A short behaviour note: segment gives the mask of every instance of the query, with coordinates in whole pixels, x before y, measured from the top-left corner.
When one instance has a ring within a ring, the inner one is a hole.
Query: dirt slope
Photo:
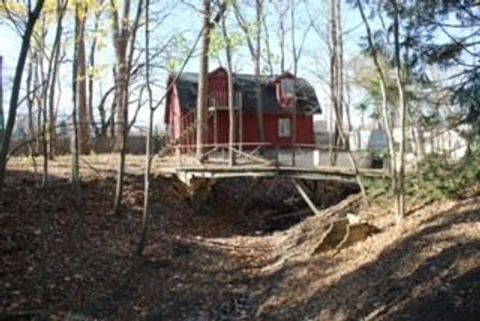
[[[271,320],[291,320],[301,316],[300,320],[477,320],[480,313],[480,196],[475,196],[462,201],[432,204],[414,212],[406,219],[402,227],[383,226],[384,230],[364,241],[341,251],[332,258],[332,253],[312,258],[303,258],[286,263],[279,271],[274,273],[275,284],[270,288],[268,296],[257,312],[258,319]],[[378,225],[386,224],[382,211],[376,213]]]
[[[332,251],[312,256],[285,246],[294,242],[307,248],[315,239],[314,226],[320,218],[300,216],[295,220],[279,221],[278,217],[306,207],[294,195],[294,189],[284,182],[254,184],[247,181],[234,181],[219,184],[202,212],[195,212],[180,185],[166,179],[156,178],[153,185],[153,214],[148,245],[144,258],[132,257],[140,229],[142,189],[141,165],[129,163],[129,167],[141,169],[128,176],[125,207],[120,217],[112,217],[110,212],[114,182],[106,159],[91,159],[84,166],[83,200],[79,206],[75,205],[68,183],[68,163],[61,160],[52,165],[53,181],[48,189],[39,188],[23,160],[12,162],[5,203],[0,206],[1,239],[0,294],[0,320],[33,320],[40,316],[50,320],[176,320],[189,321],[214,320],[478,320],[480,311],[480,193],[473,193],[461,201],[414,205],[401,228],[391,226],[392,219],[386,206],[380,204],[360,214],[383,230],[364,241],[337,252]],[[354,191],[349,187],[342,187],[343,193],[338,196],[336,183],[326,182],[320,187],[317,201],[332,205]],[[311,237],[298,237],[310,226]],[[248,203],[249,194],[256,196]]]

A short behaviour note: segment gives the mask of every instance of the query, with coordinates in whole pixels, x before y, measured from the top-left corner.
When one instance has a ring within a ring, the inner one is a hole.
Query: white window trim
[[[292,133],[291,119],[289,118],[279,118],[277,124],[278,127],[277,130],[278,137],[283,138],[291,137]]]
[[[293,79],[289,78],[285,78],[281,80],[282,91],[282,95],[287,98],[291,98],[295,96],[295,82]]]

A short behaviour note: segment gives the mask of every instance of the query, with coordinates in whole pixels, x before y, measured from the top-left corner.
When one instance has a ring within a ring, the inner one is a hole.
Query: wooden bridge
[[[157,174],[177,178],[187,186],[192,199],[204,200],[208,195],[212,187],[217,181],[222,179],[246,177],[264,179],[287,179],[292,181],[299,193],[314,213],[319,212],[316,206],[309,195],[308,188],[304,181],[337,180],[355,181],[359,175],[369,177],[384,178],[388,176],[387,172],[383,169],[357,168],[357,172],[353,167],[329,166],[317,166],[313,162],[313,152],[322,152],[329,153],[327,148],[320,146],[298,146],[294,149],[283,149],[279,146],[274,147],[267,144],[246,144],[236,145],[232,148],[229,144],[212,144],[203,146],[204,153],[199,159],[195,154],[194,145],[178,145],[167,154],[159,156],[155,164],[155,170]],[[227,156],[231,150],[234,155],[235,162],[231,165],[231,161]],[[310,162],[306,161],[310,158]]]
[[[337,179],[346,180],[354,180],[357,175],[378,178],[387,177],[388,173],[383,169],[359,168],[357,173],[353,167],[315,165],[313,159],[313,152],[328,153],[327,147],[310,145],[296,146],[295,150],[289,149],[282,149],[281,145],[274,148],[268,144],[251,143],[245,143],[240,146],[236,145],[232,148],[235,158],[234,165],[229,165],[228,154],[230,148],[228,144],[204,144],[205,151],[200,159],[196,157],[193,149],[195,145],[178,145],[176,153],[160,156],[155,167],[158,174],[169,176],[175,176],[188,185],[195,179],[217,179],[241,177],[287,178],[313,180]],[[307,162],[310,157],[310,163]]]

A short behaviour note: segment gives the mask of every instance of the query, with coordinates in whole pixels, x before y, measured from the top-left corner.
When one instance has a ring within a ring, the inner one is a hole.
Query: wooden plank
[[[214,164],[214,165],[205,164],[204,166],[185,166],[180,169],[188,171],[202,170],[206,170],[214,172],[230,172],[255,171],[274,170],[288,173],[319,174],[355,177],[356,176],[354,171],[348,168],[330,167],[332,168],[320,168],[312,169],[283,166],[276,167],[271,165],[242,165],[240,164],[232,167]],[[360,175],[374,177],[385,177],[385,172],[376,170],[372,170],[364,171],[360,171]]]
[[[296,179],[292,179],[292,181],[294,184],[297,190],[309,207],[316,216],[319,212],[320,212],[315,205],[308,195],[308,194],[303,187]]]
[[[277,166],[271,163],[265,164],[259,163],[255,164],[240,162],[234,166],[230,166],[227,164],[206,162],[201,165],[196,158],[186,155],[181,155],[181,161],[182,165],[178,165],[178,157],[165,156],[157,159],[160,165],[155,167],[155,170],[160,173],[175,173],[180,176],[215,178],[254,177],[275,177],[289,179],[301,179],[314,181],[331,179],[349,181],[355,179],[355,173],[352,169],[345,167],[335,167],[325,166],[312,168],[308,168],[289,166]],[[360,169],[360,175],[370,177],[384,178],[389,176],[384,170],[374,169]],[[243,156],[242,159],[251,159],[255,161],[268,161],[235,149],[235,152]],[[213,145],[212,151],[218,150],[219,146]]]
[[[241,156],[242,156],[248,159],[259,162],[263,164],[267,164],[267,165],[271,164],[271,161],[267,159],[259,157],[254,156],[250,154],[238,150],[234,148],[233,147],[233,151]]]

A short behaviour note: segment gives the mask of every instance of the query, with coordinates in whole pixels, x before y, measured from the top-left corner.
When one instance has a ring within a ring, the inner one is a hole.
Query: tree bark
[[[125,144],[126,138],[125,136],[128,118],[128,110],[125,104],[128,86],[126,78],[127,69],[126,60],[126,53],[129,35],[128,30],[123,27],[129,18],[130,1],[124,1],[124,13],[122,27],[120,25],[117,4],[117,0],[110,0],[112,15],[113,43],[115,50],[116,63],[115,70],[115,90],[116,122],[114,122],[115,146],[115,150],[119,152],[120,161],[117,176],[113,210],[114,215],[118,214],[123,194],[123,186],[125,166]]]
[[[330,93],[331,115],[336,117],[331,117],[331,121],[342,122],[341,116],[338,113],[339,106],[338,87],[338,52],[337,54],[338,47],[337,40],[338,42],[337,31],[337,17],[336,12],[337,8],[336,3],[337,0],[330,0],[330,43],[329,47],[330,51]],[[330,163],[333,167],[337,162],[337,150],[339,137],[338,128],[339,127],[332,123],[332,130],[330,142]]]
[[[255,38],[256,44],[254,69],[257,95],[256,99],[257,107],[257,113],[258,127],[260,143],[265,143],[265,134],[263,114],[263,98],[262,100],[263,93],[261,81],[260,76],[261,78],[261,31],[263,11],[264,0],[256,0],[256,33]]]
[[[42,31],[41,40],[37,42],[40,61],[40,66],[39,66],[42,83],[42,89],[41,96],[38,100],[38,107],[41,111],[42,125],[41,129],[42,145],[43,171],[41,187],[45,187],[48,182],[48,147],[49,143],[48,138],[49,127],[48,122],[48,112],[47,108],[48,96],[48,90],[52,67],[52,59],[49,60],[48,64],[47,75],[45,72],[43,61],[43,57],[41,52],[45,50],[46,30],[46,18],[44,15],[42,18],[41,32]]]
[[[60,52],[61,42],[61,38],[63,31],[63,21],[65,10],[68,4],[68,0],[63,1],[61,0],[57,0],[57,25],[54,43],[51,57],[52,67],[50,83],[49,102],[48,108],[49,114],[49,157],[50,159],[54,159],[56,152],[56,115],[55,111],[56,93],[56,82],[58,74],[58,69]]]
[[[124,177],[126,158],[127,141],[129,128],[128,123],[128,111],[129,103],[128,98],[130,75],[134,50],[134,45],[137,29],[138,31],[143,5],[143,0],[137,1],[137,9],[135,18],[132,28],[128,24],[130,9],[130,0],[125,0],[121,31],[121,36],[115,41],[116,47],[116,51],[118,55],[117,62],[117,77],[119,77],[121,85],[121,93],[117,98],[117,112],[121,112],[121,135],[116,135],[119,145],[120,161],[117,178],[113,211],[114,215],[118,215],[123,195]],[[118,14],[115,8],[113,18],[114,30],[119,30]],[[127,58],[127,49],[130,44],[130,51]],[[119,61],[123,61],[122,65],[118,66]],[[116,1],[111,0],[111,4]],[[115,94],[119,94],[117,90]],[[118,82],[117,87],[118,90]]]
[[[85,38],[85,31],[87,11],[88,9],[85,2],[77,2],[76,7],[76,23],[78,27],[77,29],[76,40],[78,43],[77,65],[78,69],[77,91],[78,105],[77,104],[79,127],[79,144],[80,142],[79,150],[80,154],[85,155],[90,153],[90,128],[87,98],[87,84],[86,61]]]
[[[398,168],[394,168],[397,174],[397,185],[394,191],[397,224],[401,223],[405,214],[405,193],[404,189],[405,155],[405,139],[406,117],[406,110],[407,112],[404,89],[404,85],[401,74],[402,70],[400,47],[399,16],[399,10],[397,0],[391,0],[394,10],[394,22],[393,26],[394,32],[394,50],[395,72],[398,95],[398,102],[400,110],[400,123],[399,160]]]
[[[4,97],[3,76],[3,58],[0,54],[0,144],[3,144],[4,134]],[[27,81],[27,91],[29,87],[30,89],[29,83],[30,85],[31,81]],[[29,70],[30,72],[31,70],[31,65]]]
[[[382,112],[384,121],[384,125],[387,133],[390,156],[390,174],[392,182],[392,188],[395,192],[397,185],[396,157],[394,136],[392,127],[388,105],[388,101],[386,91],[386,80],[384,72],[380,64],[377,51],[375,48],[373,41],[373,35],[362,5],[361,0],[357,0],[357,3],[362,20],[366,30],[367,36],[368,45],[372,53],[372,58],[378,75],[380,80],[380,85],[382,97]]]
[[[296,37],[296,31],[295,33],[296,28],[295,23],[296,23],[295,8],[295,1],[291,0],[290,8],[291,12],[291,39],[292,45],[293,67],[294,79],[295,83],[294,88],[296,88],[296,79],[298,71],[298,62],[299,60],[297,56]],[[296,101],[294,107],[292,111],[292,148],[292,166],[295,167],[296,165],[296,156],[297,134],[297,105]]]
[[[112,15],[113,43],[115,50],[116,65],[115,69],[115,79],[116,119],[114,133],[116,138],[115,149],[117,151],[121,151],[124,138],[124,129],[127,125],[128,119],[128,106],[125,104],[128,98],[128,90],[127,75],[128,71],[127,64],[127,48],[130,35],[128,24],[130,9],[130,0],[125,0],[122,20],[122,24],[120,24],[117,4],[117,0],[110,0]]]
[[[222,29],[223,38],[225,42],[225,51],[227,64],[228,100],[229,124],[229,148],[228,157],[229,165],[232,166],[235,164],[235,159],[234,146],[236,126],[235,125],[235,113],[234,106],[235,102],[234,91],[233,66],[232,61],[232,50],[228,36],[226,24],[226,16],[224,15],[221,25]],[[224,0],[223,4],[226,8],[227,2]]]
[[[336,0],[336,19],[335,17],[337,30],[336,34],[337,38],[337,80],[338,112],[340,117],[342,129],[344,128],[344,124],[346,124],[346,135],[344,135],[343,143],[345,148],[349,149],[349,133],[351,129],[349,106],[345,100],[345,80],[343,40],[343,32],[342,9],[342,0]],[[345,117],[347,118],[345,122]]]
[[[33,116],[34,97],[33,72],[33,58],[31,52],[28,67],[26,86],[27,92],[27,101],[28,119],[29,137],[30,141],[28,144],[28,149],[29,155],[31,159],[35,177],[37,177],[37,166],[35,157],[35,153],[33,145],[36,135],[34,127]]]
[[[270,35],[268,27],[265,16],[265,14],[262,19],[262,24],[264,32],[265,41],[266,57],[266,62],[268,66],[270,76],[274,76],[275,69],[272,60],[273,57],[270,42]]]
[[[229,121],[229,165],[231,166],[235,165],[236,162],[234,150],[235,140],[236,125],[235,118],[235,101],[234,82],[234,78],[231,58],[230,56],[230,61],[228,64],[228,99]]]
[[[137,248],[137,256],[142,254],[146,244],[148,228],[148,220],[150,209],[150,176],[152,161],[152,147],[153,125],[154,115],[155,109],[153,103],[153,98],[150,77],[150,56],[149,52],[150,48],[150,32],[149,28],[150,18],[150,13],[149,8],[150,2],[149,0],[145,0],[145,79],[148,96],[149,116],[149,125],[146,140],[145,170],[144,177],[144,199],[142,221],[142,230],[139,244]]]
[[[104,1],[100,0],[98,4],[99,8],[95,11],[94,34],[90,49],[89,60],[88,86],[88,107],[90,119],[91,127],[94,132],[96,137],[98,137],[100,133],[99,127],[97,125],[95,121],[93,109],[94,99],[95,71],[95,58],[97,49],[98,35],[99,27],[99,23],[102,12],[101,7]],[[101,128],[104,123],[105,115],[101,115]]]
[[[73,136],[70,144],[71,154],[71,178],[72,188],[74,192],[75,196],[75,200],[78,205],[80,200],[81,194],[80,188],[79,165],[79,138],[78,115],[78,70],[79,42],[75,41],[74,44],[74,49],[72,67],[72,128],[72,132]],[[75,23],[75,35],[78,34],[79,25]]]
[[[6,129],[1,151],[0,152],[0,196],[3,195],[3,191],[5,180],[7,158],[12,134],[15,123],[21,86],[23,73],[30,46],[30,42],[33,31],[44,5],[45,0],[37,0],[34,10],[28,13],[28,19],[22,39],[22,43],[16,67],[11,93],[11,97],[9,107],[9,111]]]
[[[279,14],[278,20],[279,22],[279,30],[278,34],[280,50],[280,71],[282,75],[286,70],[285,67],[285,37],[286,33],[285,26],[285,12],[286,10],[283,5],[285,1],[279,1],[277,5],[277,10]]]
[[[203,0],[203,29],[202,44],[199,65],[200,70],[198,82],[197,113],[196,147],[196,155],[198,159],[202,160],[203,150],[203,145],[205,142],[205,136],[208,124],[207,116],[208,110],[208,81],[209,52],[210,40],[210,33],[211,27],[210,23],[211,9],[211,4],[209,0]]]

